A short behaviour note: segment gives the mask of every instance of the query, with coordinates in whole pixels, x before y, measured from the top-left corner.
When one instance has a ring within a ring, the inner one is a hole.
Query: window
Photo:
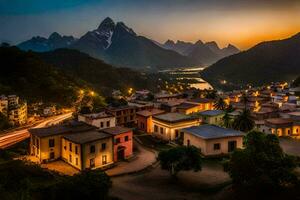
[[[95,153],[95,146],[93,145],[91,146],[90,147],[90,153]]]
[[[120,138],[116,138],[118,139],[115,139],[115,144],[119,144],[120,142]]]
[[[101,150],[105,150],[106,148],[106,143],[102,143],[101,146]]]
[[[220,150],[220,143],[215,143],[214,146],[214,150]]]
[[[72,155],[69,155],[69,162],[73,163],[72,162]]]
[[[129,136],[125,136],[125,141],[128,141],[129,140]]]
[[[49,139],[49,147],[54,147],[55,145],[55,140],[53,139]]]
[[[75,154],[78,154],[78,146],[75,146]]]
[[[69,151],[72,152],[72,143],[69,143]]]
[[[160,132],[162,135],[164,131],[162,127],[160,128]]]
[[[76,158],[76,165],[78,165],[78,158]]]
[[[101,122],[100,125],[101,128],[105,127],[104,126],[104,122]]]
[[[187,142],[187,146],[190,146],[190,140],[188,138]]]
[[[93,158],[91,159],[90,160],[90,168],[96,167],[95,166],[95,159]]]
[[[35,145],[35,140],[33,136],[32,141],[33,145]]]
[[[102,157],[102,164],[104,164],[102,165],[107,164],[107,157],[108,156],[104,155]]]
[[[158,126],[156,125],[154,125],[154,132],[158,132]]]
[[[110,127],[110,121],[107,121],[106,124],[107,127]]]
[[[40,140],[36,139],[36,144],[38,150],[39,148],[39,141]]]
[[[133,116],[130,116],[130,120],[132,121],[133,120]]]

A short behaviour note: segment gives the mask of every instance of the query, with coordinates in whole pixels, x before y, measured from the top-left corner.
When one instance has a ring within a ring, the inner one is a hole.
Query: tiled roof
[[[158,109],[153,109],[149,110],[143,110],[136,113],[138,115],[144,116],[146,117],[155,115],[164,113],[165,111]]]
[[[207,111],[203,111],[198,114],[202,115],[211,116],[215,116],[219,115],[224,114],[224,111],[220,110],[205,110]]]
[[[187,109],[192,108],[197,106],[197,105],[189,103],[182,103],[178,105],[177,108],[180,109]]]
[[[212,139],[228,137],[243,136],[245,135],[245,133],[231,129],[223,128],[218,126],[212,125],[202,125],[198,126],[194,126],[187,128],[181,129],[186,133],[192,134],[194,135],[201,138],[206,139]]]
[[[165,114],[157,115],[152,118],[154,118],[158,120],[160,120],[165,122],[174,123],[184,121],[194,120],[196,118],[179,113],[167,113]]]
[[[103,132],[100,132],[96,130],[93,130],[89,131],[80,133],[68,134],[64,136],[63,137],[68,140],[78,144],[83,144],[99,140],[110,137],[112,137],[111,135]]]
[[[119,126],[115,126],[117,127],[114,127],[103,129],[100,131],[108,134],[116,135],[132,131],[132,129],[124,127]]]
[[[278,125],[282,125],[286,124],[293,123],[293,120],[292,119],[280,118],[272,118],[270,119],[266,119],[266,122],[272,124]]]

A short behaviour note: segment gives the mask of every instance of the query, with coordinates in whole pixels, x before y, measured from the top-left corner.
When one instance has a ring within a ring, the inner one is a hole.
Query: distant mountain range
[[[122,22],[115,23],[111,18],[105,18],[96,29],[88,32],[78,39],[71,36],[62,36],[55,32],[50,35],[49,38],[40,37],[38,36],[19,44],[18,47],[24,50],[31,50],[39,52],[51,51],[60,48],[68,48],[75,49],[88,54],[93,57],[101,59],[110,64],[121,67],[127,67],[139,69],[145,69],[154,70],[178,67],[202,66],[212,63],[225,56],[230,55],[239,51],[238,49],[231,45],[221,50],[216,43],[206,43],[204,44],[200,41],[194,44],[182,42],[179,41],[176,43],[169,41],[162,45],[157,42],[136,34],[132,29],[128,27]]]
[[[177,52],[192,59],[202,63],[206,65],[212,64],[219,60],[220,59],[240,52],[240,50],[234,46],[230,44],[226,47],[221,49],[215,41],[204,43],[200,40],[194,43],[189,42],[179,41],[175,42],[171,40],[167,40],[164,44],[160,45],[164,48],[176,51]]]
[[[300,76],[300,33],[297,34],[287,39],[264,42],[260,43],[246,51],[224,58],[202,71],[201,76],[216,88],[228,90],[229,89],[236,89],[244,87],[248,84],[255,86],[259,86],[267,83],[279,81],[290,81],[294,79],[298,76]]]

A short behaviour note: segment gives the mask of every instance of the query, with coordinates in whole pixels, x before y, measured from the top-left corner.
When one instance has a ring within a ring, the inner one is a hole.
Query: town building
[[[126,159],[132,157],[133,153],[133,133],[132,129],[127,128],[123,127],[117,127],[119,126],[115,127],[108,128],[101,130],[101,132],[106,133],[112,135],[113,139],[113,157],[115,162]]]
[[[275,134],[278,136],[292,136],[293,126],[294,122],[292,119],[280,118],[273,118],[265,120],[265,125],[266,129],[264,129],[261,131],[267,133],[271,134]]]
[[[184,134],[184,139],[183,144],[186,146],[194,146],[200,149],[201,153],[205,156],[213,156],[227,154],[233,151],[237,148],[243,148],[243,139],[244,133],[232,129],[228,129],[213,125],[202,125],[198,126],[194,126],[187,128],[181,129]]]
[[[92,126],[94,126],[98,128],[98,129],[102,129],[106,128],[115,127],[116,125],[116,117],[106,111],[103,111],[98,113],[84,114],[79,114],[78,117],[78,121],[83,122]]]
[[[8,117],[10,123],[17,126],[23,125],[27,123],[27,104],[25,101],[24,103],[12,104],[13,105],[9,106]]]
[[[7,116],[8,108],[8,99],[7,97],[2,95],[1,97],[0,95],[0,111],[3,115]]]
[[[188,103],[193,104],[198,106],[197,112],[208,110],[213,110],[214,108],[214,100],[212,99],[202,98],[199,98],[195,99],[187,100],[186,103]]]
[[[94,129],[94,130],[87,131],[80,133],[67,134],[62,137],[62,152],[61,156],[63,160],[72,166],[80,170],[90,169],[103,168],[113,164],[113,155],[112,151],[113,147],[113,140],[111,135]]]
[[[167,113],[165,114],[157,115],[152,117],[153,123],[153,134],[154,136],[167,141],[171,141],[182,138],[182,134],[181,129],[193,126],[199,125],[199,119],[194,117],[189,116],[179,113]]]
[[[203,111],[198,113],[198,114],[200,117],[201,122],[204,123],[208,124],[221,125],[222,123],[222,119],[225,113],[223,112],[225,111],[219,110],[206,110],[208,111]]]
[[[187,103],[185,102],[180,104],[175,108],[177,108],[177,112],[182,113],[187,115],[190,114],[194,113],[199,112],[199,105],[192,103]]]
[[[111,107],[106,108],[106,111],[114,116],[115,116],[116,120],[116,125],[119,126],[133,126],[136,122],[136,108],[135,106],[131,106],[125,105],[127,106]]]
[[[138,111],[136,114],[137,121],[137,125],[138,129],[147,133],[152,133],[153,131],[153,122],[152,118],[153,116],[161,114],[165,112],[164,110],[156,109],[152,109],[150,110],[146,110]]]

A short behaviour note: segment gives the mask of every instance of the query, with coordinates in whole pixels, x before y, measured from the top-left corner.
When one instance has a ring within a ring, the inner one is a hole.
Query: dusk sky
[[[231,43],[242,49],[246,49],[261,41],[285,38],[300,32],[300,0],[151,0],[41,0],[0,0],[0,41],[6,41],[15,44],[37,35],[48,37],[52,32],[56,31],[61,34],[79,37],[83,35],[87,31],[95,29],[104,18],[108,16],[117,21],[123,21],[137,33],[158,41],[163,42],[168,39],[190,41],[194,42],[198,40],[207,41],[215,40],[219,43],[221,47]]]

